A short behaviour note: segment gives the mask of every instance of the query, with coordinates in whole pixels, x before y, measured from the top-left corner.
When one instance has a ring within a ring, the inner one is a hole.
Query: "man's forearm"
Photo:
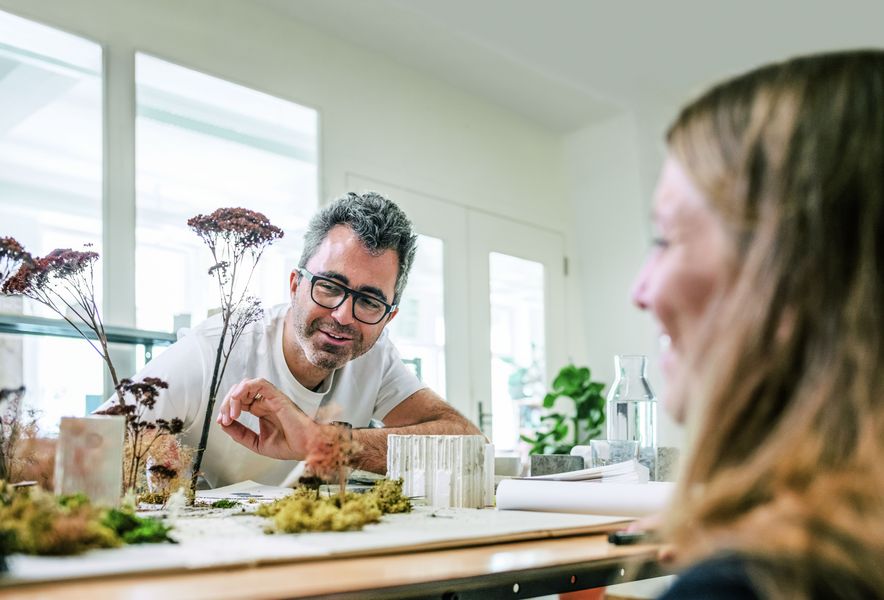
[[[377,473],[386,473],[387,441],[387,435],[482,435],[478,428],[457,413],[453,415],[407,426],[373,429],[358,429],[353,431],[354,439],[360,444],[361,449],[354,462],[357,468]]]

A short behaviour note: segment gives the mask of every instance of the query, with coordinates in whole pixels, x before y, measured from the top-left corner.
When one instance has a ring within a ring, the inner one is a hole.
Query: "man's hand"
[[[237,442],[256,453],[272,458],[291,460],[304,460],[307,448],[307,443],[316,433],[319,425],[310,418],[285,395],[265,379],[246,379],[233,387],[223,400],[217,419],[223,430]],[[259,433],[256,433],[236,420],[244,410],[259,418]]]

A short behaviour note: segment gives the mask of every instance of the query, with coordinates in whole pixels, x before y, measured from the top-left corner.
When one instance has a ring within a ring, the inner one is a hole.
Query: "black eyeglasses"
[[[299,273],[308,279],[311,284],[311,298],[317,305],[330,309],[336,309],[345,302],[348,296],[353,296],[352,309],[352,314],[355,319],[363,323],[371,325],[379,323],[384,317],[396,308],[397,304],[388,304],[375,297],[349,288],[331,279],[316,275],[310,272],[305,268],[298,268]]]

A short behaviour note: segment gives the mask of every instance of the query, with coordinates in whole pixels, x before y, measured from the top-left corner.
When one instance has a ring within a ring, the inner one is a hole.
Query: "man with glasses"
[[[214,487],[248,479],[278,485],[307,452],[307,444],[329,420],[349,423],[361,450],[354,462],[359,469],[385,472],[387,434],[480,434],[479,430],[434,392],[422,384],[404,364],[384,329],[394,317],[414,258],[417,239],[405,214],[392,202],[376,193],[349,194],[322,209],[310,222],[298,267],[290,275],[290,303],[268,309],[263,319],[246,329],[233,351],[220,390],[230,390],[215,412],[220,427],[212,427],[203,461],[204,477]],[[183,418],[187,427],[184,443],[194,446],[198,441],[221,323],[208,320],[149,364],[141,375],[159,376],[170,383],[163,397],[158,416]],[[193,357],[199,356],[202,369],[195,369]],[[371,427],[381,421],[383,428]]]

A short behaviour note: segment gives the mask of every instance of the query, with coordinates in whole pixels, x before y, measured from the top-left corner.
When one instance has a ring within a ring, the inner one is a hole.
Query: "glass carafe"
[[[648,468],[651,480],[656,479],[656,422],[657,400],[647,379],[647,357],[643,355],[616,355],[615,360],[616,379],[607,396],[607,439],[612,440],[624,440],[637,441],[639,445],[639,462]]]

